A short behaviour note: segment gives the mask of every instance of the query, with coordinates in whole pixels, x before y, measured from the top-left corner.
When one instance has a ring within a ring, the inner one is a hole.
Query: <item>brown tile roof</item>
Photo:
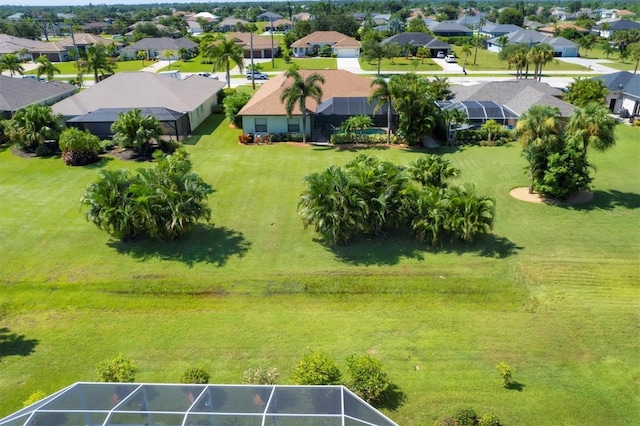
[[[250,33],[244,33],[234,32],[225,34],[226,40],[233,39],[237,45],[241,45],[247,52],[250,48]],[[266,49],[270,49],[272,45],[271,37],[262,36],[254,35],[252,41],[254,50]],[[276,49],[279,45],[277,41],[273,44]]]
[[[291,47],[308,47],[319,44],[330,44],[334,47],[342,47],[346,48],[351,47],[361,47],[360,42],[353,38],[345,35],[336,31],[316,31],[292,43]]]
[[[336,97],[368,97],[372,92],[371,79],[354,74],[344,70],[299,70],[303,79],[312,73],[317,73],[325,77],[325,83],[321,86],[323,94],[322,100],[327,100]],[[280,99],[280,95],[283,89],[291,85],[293,79],[286,79],[283,72],[263,84],[255,94],[241,110],[239,115],[286,115],[285,108]],[[310,112],[315,113],[318,104],[310,98],[306,102],[306,107]],[[300,115],[300,111],[296,106],[292,113]]]

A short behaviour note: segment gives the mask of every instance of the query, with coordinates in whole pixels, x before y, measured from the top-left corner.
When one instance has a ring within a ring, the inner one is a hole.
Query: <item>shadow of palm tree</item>
[[[88,169],[99,169],[104,167],[114,160],[114,157],[108,156],[103,156],[105,155],[101,156],[99,160],[93,163],[86,165],[82,166],[83,168]]]
[[[31,354],[35,351],[35,348],[39,342],[37,339],[26,339],[24,335],[19,335],[15,333],[11,333],[9,328],[4,327],[0,329],[0,358],[7,356],[27,356]]]
[[[483,257],[498,258],[502,259],[516,254],[524,248],[505,238],[490,234],[485,235],[478,239],[475,243],[467,244],[461,241],[445,242],[440,246],[434,247],[428,244],[420,244],[414,241],[409,235],[397,234],[392,236],[384,235],[368,238],[357,239],[347,246],[335,247],[328,247],[340,261],[358,266],[383,265],[389,266],[397,264],[402,259],[409,259],[424,260],[425,253],[453,253],[457,254],[474,253]]]
[[[191,266],[197,263],[210,263],[219,266],[225,265],[229,258],[233,256],[243,257],[251,246],[241,233],[224,227],[220,228],[211,225],[197,224],[190,233],[176,240],[163,242],[146,238],[142,238],[131,241],[112,241],[107,244],[119,252],[141,260],[156,258],[179,261]]]
[[[598,190],[594,192],[593,201],[583,204],[576,204],[572,205],[568,204],[561,204],[560,207],[562,207],[574,210],[594,210],[598,209],[607,210],[611,210],[615,208],[638,209],[640,208],[640,194],[637,193],[623,192],[615,190],[605,191]]]

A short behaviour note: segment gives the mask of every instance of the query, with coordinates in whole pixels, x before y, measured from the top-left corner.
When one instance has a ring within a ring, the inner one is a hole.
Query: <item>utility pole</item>
[[[252,86],[253,90],[255,90],[255,76],[254,71],[255,73],[254,63],[253,42],[253,32],[250,32],[250,56],[251,66]]]
[[[273,20],[271,17],[270,21],[271,29],[270,34],[271,32],[271,50],[272,68],[275,69],[274,41],[274,35]]]

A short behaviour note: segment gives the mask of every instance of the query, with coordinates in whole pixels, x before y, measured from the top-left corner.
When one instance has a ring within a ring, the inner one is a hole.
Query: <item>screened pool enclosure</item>
[[[110,383],[76,383],[49,396],[36,403],[0,420],[0,426],[56,426],[111,425],[150,426],[154,425],[191,426],[201,425],[216,426],[390,426],[397,425],[343,386],[293,386],[150,384]]]

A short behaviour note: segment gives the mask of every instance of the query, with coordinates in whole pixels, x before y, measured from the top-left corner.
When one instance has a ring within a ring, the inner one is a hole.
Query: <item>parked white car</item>
[[[440,59],[444,59],[445,57],[446,56],[444,51],[439,51],[436,56],[436,57]]]
[[[247,71],[246,76],[247,79],[250,80],[252,79],[252,75],[254,80],[266,80],[269,78],[267,74],[255,71]]]
[[[445,62],[450,63],[455,63],[456,61],[456,57],[453,55],[448,55],[444,57],[445,61]]]

